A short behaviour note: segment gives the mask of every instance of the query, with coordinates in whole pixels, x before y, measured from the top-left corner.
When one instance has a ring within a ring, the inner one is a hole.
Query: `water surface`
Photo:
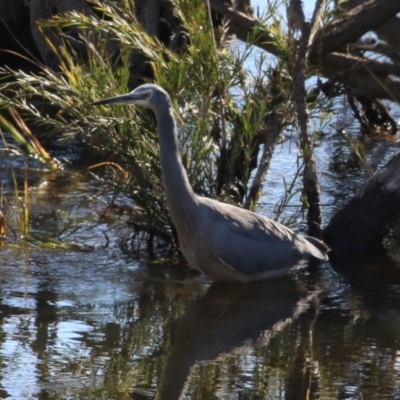
[[[42,173],[30,175],[31,234],[36,237],[80,243],[79,247],[40,246],[33,243],[13,247],[9,236],[0,253],[0,398],[5,399],[266,399],[400,399],[400,267],[385,253],[353,256],[349,254],[322,264],[303,263],[295,267],[289,277],[273,281],[246,285],[214,283],[185,269],[184,264],[138,259],[124,255],[118,247],[119,225],[101,217],[104,204],[94,202],[100,186],[81,174],[69,172],[57,174]],[[339,136],[328,136],[317,151],[323,197],[323,211],[326,219],[347,200],[366,177],[366,172]],[[278,147],[269,175],[260,213],[270,215],[283,190],[282,177],[293,173],[297,154],[296,144],[288,140]],[[370,144],[369,161],[377,167],[397,149],[396,143],[380,141]],[[11,182],[7,180],[7,206],[10,211],[15,206]],[[288,207],[284,213],[290,215],[294,208]],[[10,171],[2,170],[4,179]]]

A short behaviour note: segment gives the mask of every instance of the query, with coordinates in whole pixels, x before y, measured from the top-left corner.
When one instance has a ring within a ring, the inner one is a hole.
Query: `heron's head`
[[[159,86],[154,84],[143,84],[135,89],[129,93],[105,99],[92,103],[94,105],[117,104],[133,104],[142,106],[151,109],[155,111],[160,107],[164,105],[170,105],[171,103],[169,96],[165,90]]]

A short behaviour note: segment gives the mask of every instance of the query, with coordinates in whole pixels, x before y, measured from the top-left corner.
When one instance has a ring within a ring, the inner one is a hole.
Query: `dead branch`
[[[359,122],[363,131],[367,133],[371,132],[370,131],[370,126],[366,117],[364,113],[360,111],[358,107],[357,108],[356,100],[351,90],[347,88],[346,92],[347,96],[348,102],[352,110],[354,116]]]
[[[364,34],[383,23],[389,18],[400,12],[400,2],[391,0],[366,0],[360,5],[346,12],[343,16],[336,19],[324,29],[316,39],[313,48],[312,55],[315,57],[337,50],[349,43],[355,41]]]
[[[275,146],[280,135],[283,129],[283,122],[284,118],[283,114],[279,112],[275,112],[272,118],[272,120],[263,136],[265,137],[263,149],[259,164],[248,195],[245,206],[247,208],[256,203],[260,193],[266,181],[266,176],[268,171]]]
[[[326,55],[320,59],[320,64],[322,68],[322,73],[331,76],[338,73],[338,71],[352,71],[372,74],[378,76],[396,75],[400,77],[400,65],[396,65],[389,62],[374,61],[369,59],[363,58],[348,54],[334,52]]]
[[[263,27],[257,19],[234,9],[222,0],[210,0],[210,4],[212,11],[222,14],[229,20],[229,28],[232,34],[235,34],[240,40],[247,41],[250,35],[253,37],[255,32],[258,32],[255,41],[257,46],[274,55],[279,56],[280,54],[280,49],[274,44],[275,40],[273,36]]]
[[[302,154],[304,161],[303,184],[303,203],[307,208],[307,220],[310,234],[317,237],[321,238],[321,227],[322,217],[320,203],[320,192],[317,173],[317,168],[313,151],[313,142],[310,137],[308,131],[309,115],[306,99],[307,92],[305,86],[306,78],[305,71],[305,67],[309,52],[310,34],[310,29],[315,29],[320,14],[319,9],[323,7],[324,1],[318,1],[316,12],[310,27],[305,22],[303,12],[297,14],[301,19],[301,35],[297,44],[295,40],[291,41],[291,54],[294,55],[293,66],[291,73],[293,81],[293,95],[297,118],[300,130],[299,137]],[[302,9],[302,4],[300,0],[291,0],[289,7],[295,10]],[[294,25],[288,27],[293,34]]]
[[[393,16],[387,19],[384,23],[377,26],[372,29],[377,34],[379,38],[387,43],[392,47],[398,51],[400,50],[400,43],[398,39],[400,34],[400,20],[396,16],[394,13]],[[349,0],[341,3],[338,9],[345,12],[353,8],[364,4],[364,0]]]
[[[314,11],[311,22],[309,37],[308,36],[307,51],[306,58],[308,59],[314,42],[316,37],[321,30],[321,26],[322,26],[321,22],[325,6],[326,0],[317,0],[315,6]]]
[[[335,78],[337,74],[342,74],[346,72],[343,78],[355,90],[357,95],[388,99],[394,101],[400,101],[400,83],[389,75],[400,76],[400,66],[387,62],[383,62],[338,52],[324,54],[325,50],[326,34],[332,39],[335,31],[344,35],[348,24],[359,25],[359,20],[366,24],[359,32],[365,32],[373,28],[377,31],[383,29],[382,21],[386,18],[393,23],[400,24],[396,18],[389,18],[400,10],[400,2],[389,0],[381,0],[372,7],[374,0],[370,0],[366,2],[362,1],[362,6],[353,7],[352,20],[347,16],[340,18],[339,22],[334,22],[323,30],[316,34],[312,47],[316,50],[317,46],[323,47],[323,52],[314,57],[310,58],[310,62],[321,69],[321,75],[330,78]],[[254,40],[255,45],[276,56],[280,55],[279,49],[272,44],[273,39],[269,32],[261,26],[256,18],[239,12],[223,2],[223,0],[209,0],[212,10],[224,15],[230,22],[231,32],[236,34],[238,38],[246,41],[256,28],[258,34]],[[332,48],[336,48],[359,39],[352,30],[347,39],[339,39]],[[364,11],[358,7],[364,8],[364,4],[368,6]],[[362,0],[351,0],[350,3],[356,2]],[[375,15],[376,8],[380,9]]]
[[[366,52],[372,52],[386,56],[390,58],[393,62],[398,63],[400,62],[400,57],[399,50],[392,46],[384,42],[378,41],[373,38],[369,38],[355,42],[349,46],[350,51],[361,56]]]
[[[399,102],[400,100],[400,82],[393,78],[389,77],[376,79],[378,78],[367,74],[357,73],[350,73],[348,74],[343,74],[342,78],[345,85],[353,89],[353,94],[358,97],[386,99]]]

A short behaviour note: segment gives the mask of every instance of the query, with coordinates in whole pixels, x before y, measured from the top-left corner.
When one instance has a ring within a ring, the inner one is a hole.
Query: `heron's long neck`
[[[182,163],[177,142],[177,129],[175,120],[172,109],[168,106],[156,113],[158,134],[159,138],[161,166],[163,181],[167,199],[168,207],[170,211],[172,219],[177,229],[181,226],[184,222],[188,222],[187,218],[193,215],[192,211],[196,203],[196,197],[189,182],[187,175]]]

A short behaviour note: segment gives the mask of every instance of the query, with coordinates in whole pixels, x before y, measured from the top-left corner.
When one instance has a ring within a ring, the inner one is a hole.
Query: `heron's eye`
[[[150,98],[150,95],[152,95],[148,92],[147,92],[143,94],[143,98],[146,99]]]

